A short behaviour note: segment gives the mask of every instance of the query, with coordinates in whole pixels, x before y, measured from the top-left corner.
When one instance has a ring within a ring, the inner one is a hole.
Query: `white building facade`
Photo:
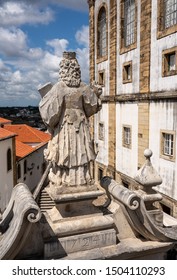
[[[1,128],[0,129],[0,183],[0,212],[4,211],[9,201],[11,196],[12,190],[16,181],[16,174],[15,153],[15,134],[9,132]]]
[[[115,178],[121,176],[124,184],[129,188],[137,187],[132,179],[145,160],[143,153],[146,148],[150,148],[153,152],[152,163],[163,179],[163,183],[158,188],[163,196],[162,206],[164,210],[173,216],[177,217],[177,140],[177,43],[177,0],[92,0],[88,1],[90,18],[90,81],[96,80],[103,87],[102,103],[103,107],[94,120],[94,136],[99,149],[95,167],[95,179],[99,181],[103,175],[110,175]]]

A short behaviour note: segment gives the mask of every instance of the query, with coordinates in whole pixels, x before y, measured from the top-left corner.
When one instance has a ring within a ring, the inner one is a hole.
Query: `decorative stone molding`
[[[25,184],[20,183],[14,187],[10,201],[7,208],[3,214],[0,223],[0,259],[14,259],[18,254],[23,247],[31,231],[32,224],[36,223],[40,220],[41,216],[41,212],[38,206],[33,198],[31,193],[28,188]]]
[[[103,96],[101,97],[102,103],[113,103],[118,102],[116,103],[129,102],[146,102],[160,100],[176,100],[177,96],[177,92],[173,91],[169,92],[152,92],[154,93],[149,92],[148,94],[142,94],[138,93],[132,94],[121,94],[114,96]]]
[[[131,191],[127,189],[121,185],[116,183],[117,182],[107,176],[105,176],[101,181],[101,186],[106,189],[106,191],[110,193],[111,195],[129,208],[129,209],[134,210],[138,209],[140,205],[139,201],[139,197],[135,194],[137,193]]]
[[[139,171],[135,179],[142,187],[144,188],[133,192],[123,186],[120,181],[119,184],[111,178],[107,176],[101,179],[101,186],[105,189],[110,200],[110,203],[114,202],[120,205],[127,220],[136,233],[141,235],[148,240],[164,242],[172,242],[177,241],[177,223],[166,226],[165,223],[163,212],[159,209],[155,207],[154,203],[162,199],[162,196],[151,187],[159,185],[162,181],[160,176],[155,170],[152,165],[150,161],[150,157],[152,156],[152,151],[148,149],[144,153],[146,159],[145,163]]]

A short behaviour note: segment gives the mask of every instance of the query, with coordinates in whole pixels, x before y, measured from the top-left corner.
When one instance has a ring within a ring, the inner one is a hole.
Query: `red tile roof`
[[[36,148],[32,148],[32,147],[17,140],[16,141],[16,157],[19,158],[17,159],[22,158],[33,152],[35,149]]]
[[[12,123],[12,121],[4,118],[0,117],[0,124],[5,124],[8,123],[6,124]]]
[[[47,133],[45,133],[29,126],[24,124],[17,125],[13,124],[15,125],[5,125],[5,129],[15,133],[17,134],[16,139],[17,140],[24,143],[40,143],[47,142],[50,140],[51,136]]]
[[[16,134],[9,131],[5,129],[0,127],[0,140],[9,138],[15,136],[16,136]]]

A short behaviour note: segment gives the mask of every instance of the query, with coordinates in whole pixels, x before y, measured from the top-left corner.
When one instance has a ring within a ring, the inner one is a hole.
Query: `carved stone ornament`
[[[2,220],[0,222],[0,259],[14,259],[22,248],[28,237],[31,232],[32,224],[36,223],[40,220],[41,216],[41,212],[31,193],[26,185],[22,183],[20,183],[14,187],[12,193],[10,201],[5,211],[2,216]]]
[[[150,149],[146,149],[144,152],[144,157],[145,155],[146,160],[144,164],[138,171],[134,179],[144,187],[147,188],[147,193],[150,192],[151,187],[159,185],[162,183],[162,180],[160,176],[154,168],[151,163],[150,157],[151,158],[153,153],[152,152]]]

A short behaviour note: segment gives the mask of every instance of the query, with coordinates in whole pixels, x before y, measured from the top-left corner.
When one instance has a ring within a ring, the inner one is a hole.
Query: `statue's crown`
[[[74,52],[65,52],[67,51],[63,52],[63,58],[68,59],[75,59],[76,57],[76,53]]]

